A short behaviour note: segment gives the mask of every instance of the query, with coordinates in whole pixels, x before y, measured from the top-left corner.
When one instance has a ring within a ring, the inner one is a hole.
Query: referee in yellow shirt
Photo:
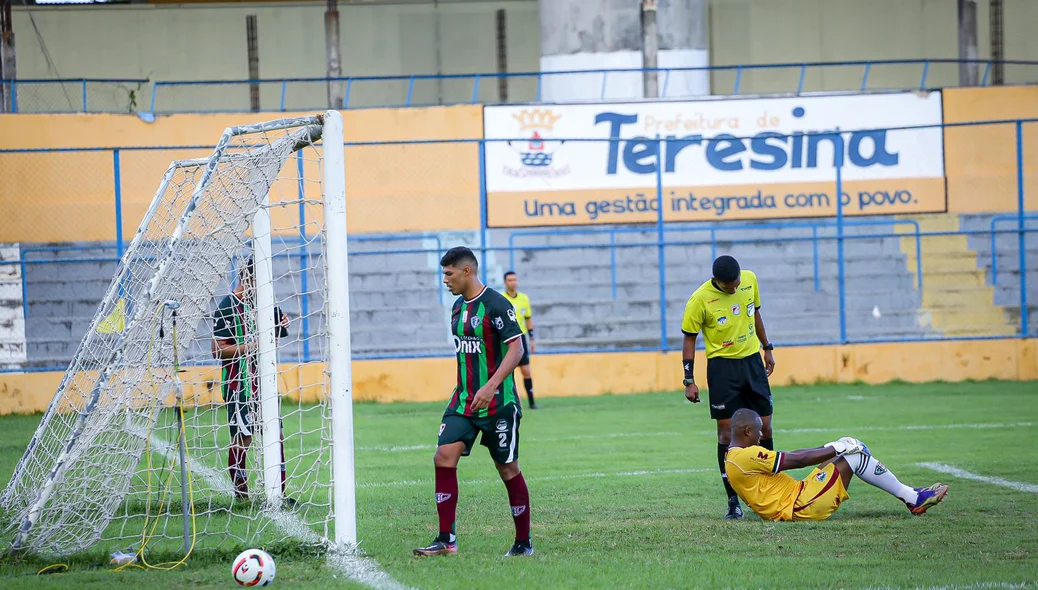
[[[756,274],[742,269],[735,258],[724,254],[713,261],[712,278],[701,285],[688,300],[682,321],[684,386],[686,398],[693,403],[699,403],[699,388],[694,381],[693,370],[697,336],[702,333],[705,341],[707,362],[707,380],[711,418],[717,422],[717,455],[722,481],[728,496],[728,509],[725,519],[742,519],[743,514],[737,494],[729,483],[725,468],[725,458],[731,439],[731,418],[738,409],[747,408],[759,413],[763,424],[760,445],[774,451],[772,432],[772,396],[768,380],[774,369],[773,347],[768,340],[760,310],[761,304]],[[763,348],[763,363],[760,352]]]
[[[523,355],[518,366],[523,376],[523,382],[527,393],[529,409],[537,409],[534,399],[534,393],[530,361],[530,354],[535,351],[532,314],[532,310],[529,297],[525,294],[518,291],[518,280],[515,271],[507,271],[503,277],[505,288],[504,296],[514,307],[522,331],[523,349]]]

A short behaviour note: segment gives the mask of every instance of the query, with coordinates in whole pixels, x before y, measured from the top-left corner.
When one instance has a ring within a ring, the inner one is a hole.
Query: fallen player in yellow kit
[[[740,409],[732,416],[732,440],[725,459],[725,467],[729,482],[746,504],[765,520],[823,520],[831,516],[848,496],[847,491],[852,474],[900,499],[914,515],[921,515],[944,499],[949,486],[937,483],[925,488],[914,488],[904,485],[880,462],[872,456],[867,446],[857,439],[846,437],[817,448],[788,451],[774,451],[758,446],[762,433],[762,419],[751,409]],[[797,480],[782,471],[818,465],[804,480]]]

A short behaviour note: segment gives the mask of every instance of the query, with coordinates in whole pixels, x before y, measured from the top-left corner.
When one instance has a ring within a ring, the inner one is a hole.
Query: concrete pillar
[[[541,31],[541,72],[597,69],[642,68],[641,2],[637,0],[539,0]],[[706,0],[658,0],[656,23],[659,43],[658,68],[704,67],[709,64]],[[542,77],[541,99],[547,101],[619,100],[645,97],[642,74],[633,72],[620,74],[546,75]],[[705,71],[660,73],[658,77],[659,97],[683,97],[709,94],[710,73]]]
[[[974,61],[967,63],[966,60],[978,60],[977,23],[977,0],[958,0],[958,19],[959,23],[958,40],[958,49],[959,59],[964,61],[959,66],[959,86],[976,86],[978,82],[978,64]]]

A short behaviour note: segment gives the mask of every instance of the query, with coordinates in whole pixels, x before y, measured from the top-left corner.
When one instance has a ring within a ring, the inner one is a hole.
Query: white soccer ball
[[[234,560],[232,566],[232,577],[239,586],[268,586],[274,582],[276,571],[275,561],[267,552],[257,549],[249,549],[238,555]]]

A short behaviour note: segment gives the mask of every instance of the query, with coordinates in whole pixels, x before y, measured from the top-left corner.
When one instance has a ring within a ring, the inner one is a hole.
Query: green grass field
[[[545,399],[541,410],[527,413],[522,425],[521,462],[532,496],[536,556],[523,559],[504,559],[514,533],[505,493],[485,450],[479,447],[460,467],[459,556],[417,560],[409,550],[434,538],[436,529],[431,460],[442,404],[357,405],[356,426],[359,532],[365,552],[399,583],[416,588],[742,588],[865,587],[1038,588],[1038,456],[1033,452],[1038,424],[1038,383],[987,382],[954,384],[796,387],[776,389],[775,441],[779,449],[813,447],[847,434],[860,438],[905,484],[919,486],[942,481],[952,486],[947,500],[923,517],[914,517],[896,500],[858,480],[851,482],[850,499],[830,521],[817,523],[769,523],[751,515],[741,522],[723,522],[724,497],[717,473],[713,424],[704,405],[689,405],[679,393]],[[0,588],[231,588],[230,555],[202,550],[183,568],[174,572],[113,572],[94,554],[73,558],[69,572],[36,577],[41,561],[0,561]],[[357,588],[342,571],[325,566],[324,558],[275,547],[279,588]],[[0,481],[6,482],[40,417],[0,417]],[[938,463],[976,474],[974,479],[937,472],[921,463]]]

